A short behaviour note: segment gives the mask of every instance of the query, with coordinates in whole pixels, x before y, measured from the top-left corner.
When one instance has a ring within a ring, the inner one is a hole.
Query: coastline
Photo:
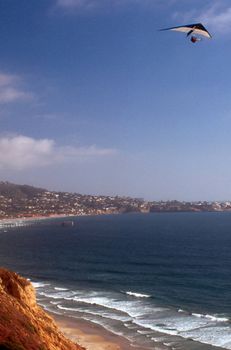
[[[134,223],[130,226],[126,226],[133,218],[123,216],[122,220],[112,217],[108,220],[99,220],[99,231],[95,230],[95,221],[88,220],[67,235],[64,229],[57,230],[56,226],[37,225],[33,236],[28,228],[21,232],[26,234],[22,242],[22,235],[17,235],[17,229],[12,229],[10,241],[13,247],[9,249],[9,241],[6,235],[2,234],[1,249],[2,259],[6,266],[14,266],[18,270],[36,281],[38,290],[38,302],[47,310],[61,314],[59,326],[68,337],[83,345],[88,350],[129,350],[134,347],[138,350],[171,349],[168,345],[176,343],[177,348],[183,350],[204,350],[221,349],[218,345],[224,346],[226,339],[230,340],[230,316],[225,307],[221,308],[219,300],[215,299],[211,288],[211,294],[216,304],[214,310],[204,307],[209,289],[202,290],[202,302],[193,301],[195,306],[186,308],[180,303],[174,307],[170,307],[168,303],[159,302],[158,298],[162,296],[161,290],[154,293],[151,289],[144,289],[147,298],[140,297],[142,291],[137,282],[133,284],[133,280],[127,283],[122,272],[126,270],[131,272],[129,263],[114,266],[118,258],[125,257],[127,252],[125,247],[129,246],[132,237],[119,230],[122,226],[129,232],[128,228],[132,228],[134,247],[142,247],[139,264],[146,262],[146,251],[153,253],[152,245],[149,250],[150,241],[149,228],[156,227],[165,220],[162,216],[147,216],[147,222],[134,216]],[[132,271],[132,275],[135,281],[142,282],[145,287],[147,275],[153,279],[153,269],[144,267],[140,270],[135,263]],[[189,261],[192,267],[199,262],[208,262],[204,257],[208,250],[208,259],[210,259],[210,253],[202,238],[200,246],[197,241],[192,247],[196,252],[204,246],[199,256]],[[185,243],[185,235],[179,236],[178,230],[179,222],[183,223],[181,216],[171,230],[177,234],[174,238],[175,246],[170,240],[169,249],[178,254],[178,243]],[[216,223],[219,231],[221,222],[230,225],[230,216],[224,221],[223,214],[212,223]],[[182,279],[182,283],[177,290],[180,298],[182,289],[184,294],[184,287],[188,288],[188,282]],[[211,249],[216,232],[209,223],[207,233],[212,236]],[[120,283],[121,287],[110,288],[109,282],[114,279]],[[183,219],[188,223],[185,232],[194,220],[192,215]],[[169,217],[169,223],[174,222],[177,216]],[[164,232],[169,238],[168,223]],[[168,290],[168,283],[163,283],[164,291]],[[227,240],[225,225],[223,239]],[[162,270],[158,271],[157,277],[162,277]],[[208,279],[208,286],[212,285],[213,279]],[[98,328],[93,321],[103,325]],[[166,244],[162,255],[165,259]],[[155,263],[159,261],[154,257],[152,261]],[[198,281],[200,282],[200,271],[198,271]],[[118,219],[118,228],[110,223],[116,224]],[[102,245],[102,239],[106,241],[106,245]],[[147,244],[142,246],[145,237]],[[191,298],[191,294],[185,293],[187,297]],[[121,241],[126,244],[117,246]],[[145,234],[140,236],[140,229]],[[207,222],[207,215],[205,217],[203,222]],[[200,229],[197,238],[201,237]],[[190,248],[193,240],[189,240]],[[57,320],[58,316],[52,315]],[[145,273],[143,278],[141,271]],[[197,343],[198,339],[203,342]],[[96,265],[103,262],[103,265]],[[175,288],[180,284],[176,283]]]
[[[110,213],[90,214],[83,214],[79,215],[67,214],[56,214],[45,216],[36,216],[20,217],[4,218],[0,218],[0,228],[6,226],[24,226],[23,224],[32,222],[49,220],[56,219],[65,219],[69,218],[69,219],[78,217],[95,216],[115,215],[118,215],[122,213],[117,212],[115,213]]]
[[[0,219],[0,228],[2,227],[9,226],[7,227],[16,226],[23,226],[28,223],[38,221],[43,221],[51,219],[51,220],[54,219],[70,218],[75,216],[71,215],[60,215],[56,214],[58,215],[42,216],[23,217],[9,218],[4,218]]]
[[[83,319],[72,318],[65,315],[61,315],[45,310],[55,321],[63,335],[78,345],[83,347],[86,350],[151,350],[169,350],[175,348],[171,346],[175,343],[168,343],[156,344],[151,349],[150,346],[142,346],[142,347],[138,344],[133,343],[121,336],[115,334],[104,328],[100,325]],[[194,349],[203,350],[223,350],[225,349],[218,346],[211,346],[210,344],[202,343],[195,341],[190,342],[190,338],[188,342],[183,344],[178,349],[191,350],[196,350]],[[185,339],[182,339],[182,342],[185,342]]]
[[[60,315],[50,312],[48,313],[52,316],[59,328],[65,336],[74,342],[83,347],[87,350],[131,350],[136,348],[133,344],[133,347],[128,340],[107,330],[101,326],[85,320],[72,318],[64,315]],[[138,350],[142,350],[140,346]]]

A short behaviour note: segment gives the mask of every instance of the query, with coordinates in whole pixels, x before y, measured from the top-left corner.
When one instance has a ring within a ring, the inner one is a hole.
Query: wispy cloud
[[[212,29],[221,32],[221,31],[227,33],[227,32],[231,32],[231,6],[226,6],[219,4],[215,3],[214,5],[210,7],[203,13],[200,16],[201,21],[208,24]]]
[[[117,153],[115,149],[104,148],[100,148],[94,145],[86,147],[60,146],[57,145],[53,139],[36,139],[22,135],[14,135],[12,136],[6,136],[0,137],[0,169],[11,169],[22,170],[35,167],[42,167],[56,163],[81,160],[91,157],[113,156]]]
[[[7,74],[0,72],[0,104],[9,103],[19,101],[25,101],[30,100],[34,98],[34,95],[30,92],[25,91],[24,89],[20,87],[21,78],[15,75]]]
[[[201,22],[207,26],[209,30],[215,33],[231,33],[231,7],[230,2],[224,1],[222,2],[215,2],[208,5],[206,4],[202,6],[195,7],[189,11],[181,12],[179,11],[174,13],[173,16],[175,20],[177,19],[184,22]]]
[[[128,4],[141,4],[145,6],[147,5],[151,5],[155,4],[161,0],[56,0],[56,4],[57,6],[67,10],[68,11],[75,10],[90,11],[95,9],[106,8],[110,8],[121,7]]]
[[[92,0],[57,0],[57,5],[63,7],[68,8],[79,7],[79,8],[87,6],[89,4],[96,3],[96,1]],[[102,0],[101,1],[102,3]]]
[[[32,94],[27,92],[21,91],[18,89],[11,87],[6,87],[1,89],[0,90],[0,103],[8,103],[18,101],[24,101],[33,99],[33,95]]]
[[[18,79],[18,77],[14,75],[2,73],[0,71],[0,86],[3,87],[1,86],[6,86],[11,84],[17,81]]]

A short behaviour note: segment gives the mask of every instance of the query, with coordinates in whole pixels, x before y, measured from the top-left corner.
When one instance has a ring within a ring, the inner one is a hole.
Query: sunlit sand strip
[[[135,349],[129,343],[126,339],[106,331],[100,326],[91,323],[84,320],[71,319],[66,317],[52,314],[52,316],[55,320],[61,330],[68,338],[89,350],[128,350]]]

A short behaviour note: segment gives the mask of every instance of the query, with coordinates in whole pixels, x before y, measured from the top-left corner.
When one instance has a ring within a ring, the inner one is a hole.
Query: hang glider
[[[176,31],[186,33],[187,33],[187,37],[190,37],[190,40],[194,43],[201,40],[201,38],[196,36],[196,35],[203,36],[207,38],[212,38],[211,34],[208,31],[201,23],[195,23],[197,24],[192,24],[180,26],[161,29],[161,31],[167,31],[165,30]]]

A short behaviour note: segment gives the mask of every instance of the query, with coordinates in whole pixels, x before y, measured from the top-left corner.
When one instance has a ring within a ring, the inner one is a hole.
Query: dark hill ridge
[[[38,195],[39,194],[43,193],[47,190],[39,188],[27,185],[17,185],[9,182],[5,182],[1,181],[0,184],[0,195],[3,196],[10,197],[16,199],[29,199],[34,197]]]
[[[2,268],[0,268],[0,350],[85,350],[82,347],[75,344],[66,338],[64,336],[59,330],[52,318],[44,312],[44,310],[36,304],[35,292],[31,283],[15,273]]]
[[[86,215],[107,214],[134,211],[139,211],[143,201],[139,199],[134,199],[126,197],[84,195],[76,193],[49,191],[49,190],[26,185],[18,185],[2,181],[0,184],[0,219],[29,217],[54,216],[59,215],[64,216],[69,215],[73,216]]]

